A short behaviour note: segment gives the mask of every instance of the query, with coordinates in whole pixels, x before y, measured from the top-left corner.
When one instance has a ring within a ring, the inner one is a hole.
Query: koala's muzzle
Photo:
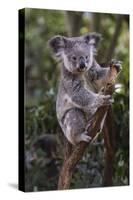
[[[82,70],[86,68],[85,59],[82,57],[81,56],[79,63],[79,68]]]

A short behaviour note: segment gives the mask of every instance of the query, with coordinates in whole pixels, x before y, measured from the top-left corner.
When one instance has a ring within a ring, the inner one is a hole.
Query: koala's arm
[[[114,60],[110,63],[109,67],[104,68],[99,65],[96,61],[94,61],[93,66],[89,73],[90,73],[90,75],[92,79],[92,81],[93,81],[98,85],[96,86],[102,87],[106,85],[107,83],[111,83],[116,77],[119,72],[120,72],[121,68],[121,62],[119,61]]]
[[[82,82],[78,80],[77,82],[76,79],[73,83],[69,82],[66,85],[66,89],[69,96],[74,106],[84,109],[89,110],[94,108],[98,108],[98,107],[106,105],[110,105],[111,103],[110,95],[106,95],[97,94],[86,89],[82,83]]]

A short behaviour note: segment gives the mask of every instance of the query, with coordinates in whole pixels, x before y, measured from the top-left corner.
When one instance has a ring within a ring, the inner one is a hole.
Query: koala
[[[96,112],[98,108],[104,106],[111,105],[112,100],[110,95],[103,95],[100,91],[107,83],[111,83],[112,79],[112,74],[114,66],[118,74],[122,66],[119,61],[112,61],[112,63],[109,67],[103,68],[97,63],[95,57],[97,50],[97,46],[101,39],[101,35],[97,33],[90,33],[83,36],[70,38],[58,35],[50,39],[49,44],[55,56],[62,62],[61,67],[61,73],[59,86],[56,104],[56,109],[58,121],[61,127],[64,134],[69,142],[73,145],[75,145],[82,141],[89,142],[91,138],[86,130],[87,122],[90,117]]]

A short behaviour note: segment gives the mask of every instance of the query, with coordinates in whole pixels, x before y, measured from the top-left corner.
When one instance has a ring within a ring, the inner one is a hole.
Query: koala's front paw
[[[97,103],[99,104],[99,108],[101,106],[105,106],[110,105],[114,102],[111,96],[112,95],[99,95],[98,99],[97,97]]]
[[[122,69],[122,62],[120,61],[118,61],[114,59],[112,59],[110,65],[110,69],[113,70],[115,69],[117,72],[118,74]]]

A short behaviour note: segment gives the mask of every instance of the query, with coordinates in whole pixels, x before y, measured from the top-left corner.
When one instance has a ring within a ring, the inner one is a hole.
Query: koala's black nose
[[[79,65],[80,69],[84,69],[86,67],[84,59],[81,58],[80,61]]]
[[[80,59],[79,63],[79,67],[80,69],[84,69],[86,67],[85,62],[85,60],[83,56],[81,56]]]

